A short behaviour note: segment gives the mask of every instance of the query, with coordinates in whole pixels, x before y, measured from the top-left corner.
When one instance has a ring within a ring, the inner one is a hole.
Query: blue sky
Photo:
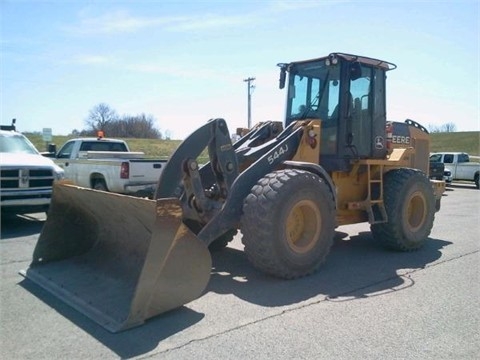
[[[221,117],[226,119],[231,132],[247,124],[247,85],[243,80],[248,77],[256,77],[252,100],[252,123],[268,120],[283,120],[285,93],[278,89],[278,63],[319,57],[335,51],[366,55],[395,63],[399,68],[389,73],[387,84],[387,119],[400,121],[409,118],[428,126],[453,122],[459,131],[480,131],[479,115],[480,13],[479,1],[300,1],[192,1],[162,1],[158,0],[118,1],[16,1],[0,0],[1,12],[1,124],[8,123],[15,117],[20,131],[40,131],[46,127],[52,128],[54,134],[68,135],[73,129],[84,129],[89,110],[99,103],[106,103],[120,114],[152,114],[159,129],[180,140],[211,118]]]

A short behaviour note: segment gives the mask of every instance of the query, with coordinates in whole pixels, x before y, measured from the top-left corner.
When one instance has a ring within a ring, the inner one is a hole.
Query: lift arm
[[[203,225],[197,236],[204,241],[207,245],[232,228],[237,228],[242,212],[243,201],[257,181],[267,174],[283,166],[284,162],[292,159],[297,152],[306,122],[292,123],[279,134],[278,123],[268,122],[261,125],[234,144],[231,143],[227,126],[224,119],[213,119],[186,138],[172,156],[162,173],[155,196],[157,199],[176,197],[182,202],[184,217]],[[196,162],[197,158],[205,148],[208,148],[210,162],[200,168]]]

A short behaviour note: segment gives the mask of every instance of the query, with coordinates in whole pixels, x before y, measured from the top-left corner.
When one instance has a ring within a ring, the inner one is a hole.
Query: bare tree
[[[143,113],[134,116],[130,115],[124,116],[120,122],[124,123],[123,127],[127,130],[128,137],[141,138],[154,138],[161,139],[162,135],[160,131],[155,128],[155,118],[151,115],[146,115]]]
[[[455,132],[456,130],[456,125],[454,123],[450,122],[451,123],[446,123],[442,125],[442,132]]]
[[[100,130],[105,131],[110,123],[114,122],[118,120],[118,116],[115,110],[111,109],[110,106],[104,103],[100,103],[92,108],[89,112],[87,119],[85,121],[88,127],[94,132]]]
[[[436,133],[440,132],[440,128],[438,126],[431,124],[429,124],[428,127],[428,131],[431,133]]]
[[[134,138],[151,138],[162,139],[162,133],[155,126],[156,119],[151,115],[146,115],[142,113],[137,115],[124,115],[105,124],[103,130],[107,136],[111,137]]]
[[[440,126],[429,124],[428,128],[430,133],[435,133],[452,132],[456,132],[456,126],[454,123],[450,122],[451,123],[446,123]]]
[[[103,130],[106,136],[111,137],[134,138],[149,138],[162,139],[163,135],[161,131],[155,127],[156,119],[151,115],[147,115],[143,113],[136,115],[126,115],[118,116],[115,110],[111,109],[106,103],[100,103],[91,109],[87,118],[85,121],[87,125],[87,129],[80,132],[80,136],[94,136],[98,130]]]

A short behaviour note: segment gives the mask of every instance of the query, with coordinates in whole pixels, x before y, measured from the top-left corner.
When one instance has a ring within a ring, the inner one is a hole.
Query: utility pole
[[[253,77],[249,77],[246,79],[244,79],[244,82],[247,82],[247,86],[248,102],[247,101],[248,107],[248,129],[252,128],[251,127],[251,96],[252,90],[256,87],[251,83],[256,79]]]

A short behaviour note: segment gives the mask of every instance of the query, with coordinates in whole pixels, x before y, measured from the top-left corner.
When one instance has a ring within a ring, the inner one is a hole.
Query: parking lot
[[[28,267],[36,241],[46,218],[43,214],[2,218],[0,248],[0,353],[3,359],[110,359],[126,358],[149,359],[357,359],[477,359],[480,355],[480,313],[479,309],[480,259],[480,191],[470,184],[455,183],[446,191],[429,240],[421,250],[409,253],[387,251],[373,242],[367,224],[338,227],[335,243],[326,263],[315,275],[292,281],[278,280],[259,273],[251,267],[243,253],[239,235],[224,251],[214,254],[211,280],[203,296],[180,308],[147,321],[146,325],[113,335],[20,275],[18,271]]]

